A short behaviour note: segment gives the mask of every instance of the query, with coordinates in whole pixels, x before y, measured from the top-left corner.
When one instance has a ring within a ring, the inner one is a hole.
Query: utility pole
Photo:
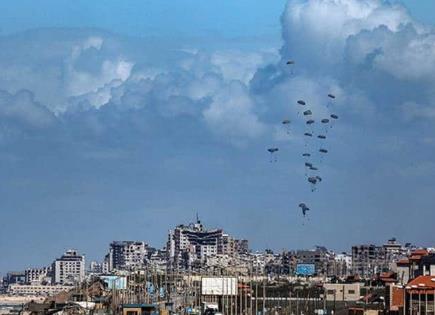
[[[263,279],[263,293],[262,310],[262,315],[265,315],[266,308],[265,304],[266,300],[266,286],[265,288],[266,281],[267,280]]]

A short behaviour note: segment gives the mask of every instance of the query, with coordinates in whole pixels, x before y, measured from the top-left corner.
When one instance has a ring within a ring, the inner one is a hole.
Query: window
[[[355,290],[348,290],[348,294],[355,294]]]
[[[327,294],[329,295],[334,294],[335,291],[333,290],[327,290]]]

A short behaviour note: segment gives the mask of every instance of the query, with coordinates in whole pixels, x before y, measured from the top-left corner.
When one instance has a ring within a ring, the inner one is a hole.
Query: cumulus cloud
[[[220,132],[236,139],[245,137],[252,138],[256,138],[264,132],[265,128],[253,111],[254,109],[254,103],[249,94],[247,89],[240,82],[234,81],[227,86],[221,89],[215,96],[209,107],[203,111],[205,119],[211,126],[214,131]]]
[[[48,127],[54,123],[56,119],[54,115],[45,107],[34,100],[34,96],[30,91],[24,90],[20,90],[15,94],[11,94],[5,91],[0,91],[0,117],[2,125],[9,124],[18,125],[26,129],[31,128],[31,129],[36,128],[36,129]]]
[[[295,75],[309,77],[315,82],[329,82],[331,86],[335,85],[341,91],[347,105],[344,109],[357,114],[370,113],[376,115],[388,114],[387,117],[394,119],[402,115],[403,104],[411,102],[424,105],[413,109],[414,115],[417,108],[422,108],[421,116],[431,119],[429,108],[434,104],[433,88],[429,82],[433,81],[435,70],[435,28],[416,22],[402,5],[378,0],[290,0],[282,16],[283,34],[284,45],[281,49],[281,60],[274,73],[257,74],[256,84],[265,86],[270,80],[266,77],[283,76],[285,61],[289,59],[296,60]],[[288,73],[279,82],[288,81]]]

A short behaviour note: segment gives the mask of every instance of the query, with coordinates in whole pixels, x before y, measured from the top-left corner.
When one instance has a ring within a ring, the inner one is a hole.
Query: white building
[[[23,295],[44,295],[51,296],[59,293],[63,291],[68,291],[72,289],[72,286],[58,285],[37,285],[39,284],[29,285],[13,284],[8,286],[8,293],[12,294]]]
[[[85,258],[83,255],[79,255],[76,250],[67,250],[64,255],[54,261],[52,266],[53,270],[53,284],[73,284],[78,283],[84,280],[85,274]]]
[[[51,282],[51,268],[49,267],[44,267],[40,268],[30,268],[25,270],[25,283],[28,284],[40,284],[46,282]]]

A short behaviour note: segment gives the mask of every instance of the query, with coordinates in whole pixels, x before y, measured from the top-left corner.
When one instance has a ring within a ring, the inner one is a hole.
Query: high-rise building
[[[113,269],[120,270],[129,270],[137,268],[141,268],[145,266],[146,259],[147,255],[147,249],[148,245],[144,242],[140,241],[115,241],[110,244],[108,262],[109,260],[109,271],[112,271]]]
[[[353,274],[358,275],[363,278],[369,278],[381,272],[386,268],[385,251],[384,246],[378,246],[371,244],[366,245],[362,245],[352,246],[352,270]]]
[[[244,239],[236,239],[235,242],[235,250],[238,254],[242,255],[245,254],[245,255],[249,253],[249,245],[248,240]]]
[[[224,234],[222,229],[216,229],[206,230],[199,220],[195,224],[185,225],[178,225],[173,231],[169,231],[168,243],[167,246],[170,259],[171,258],[179,258],[184,253],[188,253],[193,255],[200,259],[210,255],[222,254],[224,239]]]
[[[404,258],[406,258],[408,253],[408,249],[403,246],[399,243],[397,242],[395,238],[392,238],[387,241],[387,243],[383,245],[383,247],[385,254],[385,263],[386,267],[390,270],[395,269],[396,267],[397,262]]]
[[[333,269],[335,254],[326,248],[322,246],[316,246],[316,248],[311,250],[298,250],[296,253],[296,259],[298,264],[307,264],[314,265],[315,269],[315,273],[318,275],[328,275],[328,276],[333,274]]]
[[[224,255],[232,257],[238,254],[247,254],[249,251],[247,240],[238,240],[223,232],[223,229],[206,229],[198,218],[196,222],[188,225],[179,225],[173,230],[169,230],[167,245],[167,252],[168,262],[171,267],[176,268],[188,269],[195,268],[201,265],[207,258]]]
[[[56,259],[53,263],[52,267],[53,271],[53,275],[52,282],[56,284],[74,284],[79,283],[84,280],[85,274],[85,258],[83,255],[79,255],[76,250],[67,250],[61,257]]]

